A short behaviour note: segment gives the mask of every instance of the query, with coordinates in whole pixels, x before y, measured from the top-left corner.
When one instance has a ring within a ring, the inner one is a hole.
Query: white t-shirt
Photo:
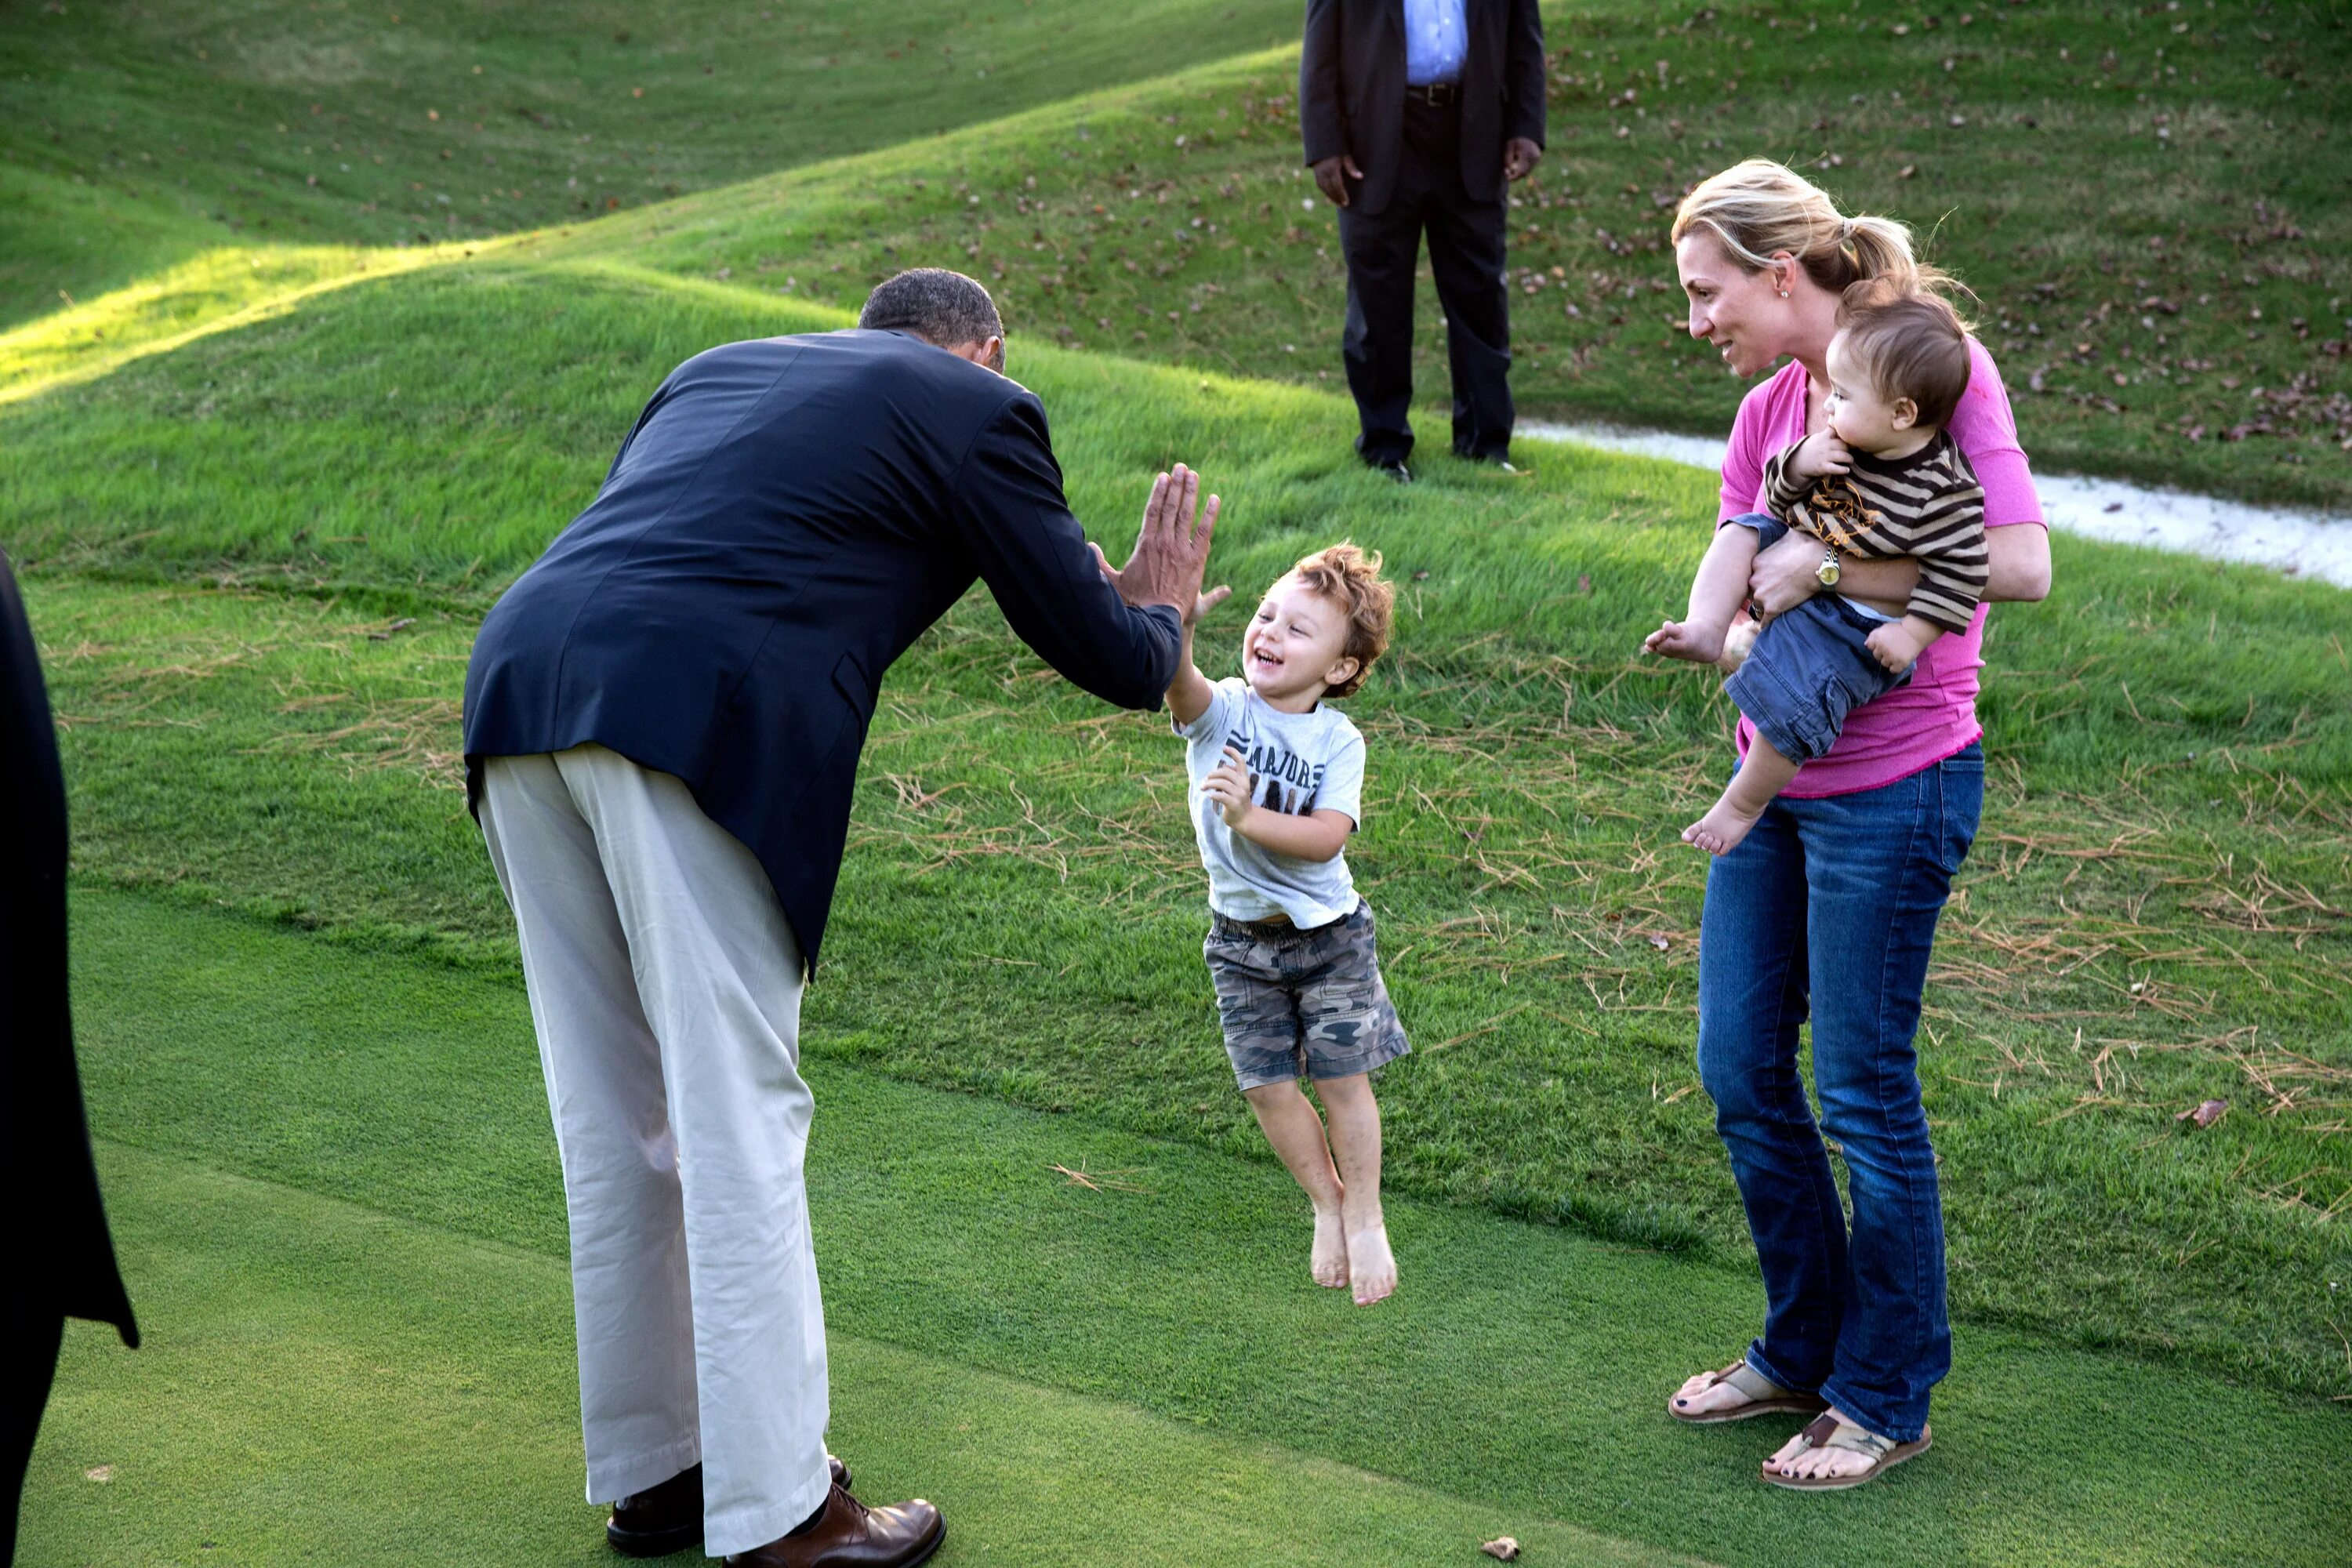
[[[1175,731],[1185,741],[1196,837],[1210,880],[1210,906],[1231,920],[1261,921],[1280,913],[1303,929],[1323,925],[1350,915],[1358,901],[1343,853],[1324,863],[1277,854],[1228,827],[1216,804],[1200,792],[1208,774],[1223,762],[1227,744],[1241,752],[1252,775],[1252,798],[1265,808],[1302,816],[1323,809],[1339,811],[1360,826],[1366,747],[1360,733],[1347,717],[1328,702],[1299,715],[1275,710],[1237,677],[1213,683],[1212,702],[1192,722]]]

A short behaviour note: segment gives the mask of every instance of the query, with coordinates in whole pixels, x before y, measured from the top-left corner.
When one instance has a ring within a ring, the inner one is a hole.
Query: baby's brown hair
[[[1836,318],[1837,328],[1846,340],[1848,350],[1871,380],[1873,390],[1885,399],[1908,398],[1916,405],[1919,426],[1942,427],[1949,421],[1970,381],[1970,356],[1965,325],[1953,306],[1937,295],[1920,293],[1875,279],[1856,282],[1843,291]]]
[[[1308,589],[1345,610],[1349,622],[1342,656],[1357,660],[1357,668],[1346,681],[1328,688],[1323,695],[1334,699],[1349,697],[1362,687],[1374,662],[1390,646],[1395,587],[1379,576],[1383,558],[1380,552],[1365,552],[1350,542],[1344,542],[1299,559],[1289,574]]]

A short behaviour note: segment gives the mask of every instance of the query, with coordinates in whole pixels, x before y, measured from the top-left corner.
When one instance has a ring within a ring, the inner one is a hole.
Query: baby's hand
[[[1878,626],[1866,637],[1866,647],[1890,673],[1900,674],[1914,664],[1922,651],[1920,644],[1906,626],[1898,622]]]
[[[1833,434],[1824,432],[1808,437],[1800,444],[1788,465],[1793,476],[1801,479],[1816,479],[1832,475],[1843,475],[1851,470],[1851,455],[1848,447]]]
[[[1228,827],[1239,828],[1252,804],[1254,779],[1247,770],[1245,760],[1236,749],[1229,745],[1224,748],[1225,761],[1209,773],[1201,785],[1202,792],[1216,804]]]

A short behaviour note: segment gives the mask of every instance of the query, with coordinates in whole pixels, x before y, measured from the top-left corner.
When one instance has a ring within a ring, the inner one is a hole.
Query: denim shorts
[[[1912,672],[1889,673],[1865,646],[1868,636],[1887,619],[1860,609],[1834,593],[1822,593],[1765,624],[1744,663],[1726,682],[1725,689],[1760,734],[1791,762],[1802,763],[1822,756],[1835,743],[1850,710],[1908,682]],[[1763,513],[1734,518],[1727,526],[1747,526],[1758,531],[1760,548],[1768,548],[1789,531],[1787,525]]]
[[[1214,911],[1202,951],[1215,988],[1229,1058],[1242,1090],[1297,1079],[1328,1079],[1367,1073],[1409,1052],[1410,1047],[1378,967],[1373,915],[1360,899],[1349,917],[1306,931],[1285,923],[1234,921]]]

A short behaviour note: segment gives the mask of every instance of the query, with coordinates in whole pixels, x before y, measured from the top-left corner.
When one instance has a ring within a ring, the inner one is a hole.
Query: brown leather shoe
[[[922,1499],[876,1509],[861,1504],[841,1485],[834,1486],[814,1526],[746,1552],[727,1556],[727,1568],[914,1568],[930,1558],[944,1539],[944,1525],[938,1508]]]
[[[616,1550],[630,1556],[662,1556],[700,1542],[703,1538],[702,1465],[698,1464],[656,1486],[616,1501],[607,1525],[607,1542]],[[850,1485],[850,1471],[837,1457],[827,1454],[833,1485],[845,1489]]]

